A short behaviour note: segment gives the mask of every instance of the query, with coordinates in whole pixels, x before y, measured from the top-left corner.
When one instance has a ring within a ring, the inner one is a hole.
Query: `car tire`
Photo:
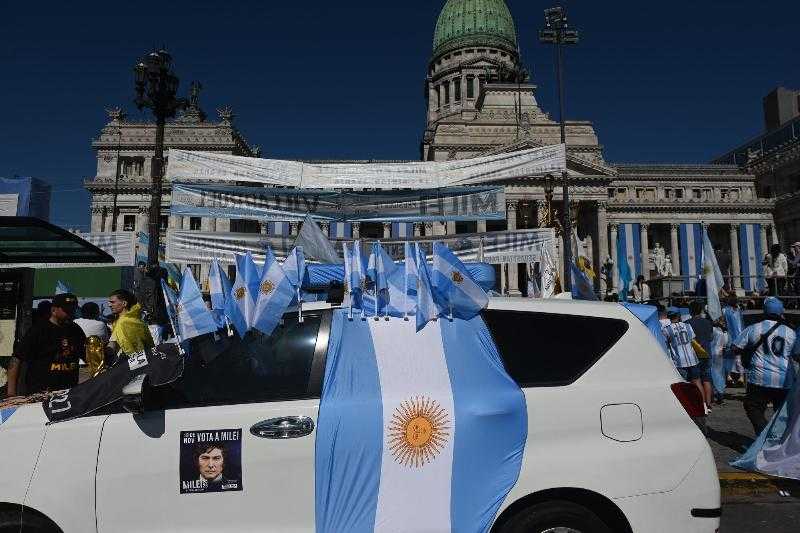
[[[568,501],[551,501],[537,504],[527,508],[516,514],[500,529],[500,533],[611,533],[611,529],[596,515],[586,508]]]
[[[21,516],[19,511],[6,511],[0,513],[0,533],[62,533],[62,531],[51,522],[44,517],[28,514]]]

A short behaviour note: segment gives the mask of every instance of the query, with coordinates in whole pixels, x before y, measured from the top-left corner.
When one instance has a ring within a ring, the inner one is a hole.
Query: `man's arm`
[[[12,356],[10,362],[7,372],[7,395],[9,398],[17,395],[17,384],[19,376],[19,370],[21,363],[18,357]]]

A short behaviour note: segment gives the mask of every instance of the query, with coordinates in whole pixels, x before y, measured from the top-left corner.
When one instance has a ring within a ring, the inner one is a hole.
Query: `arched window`
[[[450,102],[450,83],[451,82],[447,81],[443,83],[444,91],[444,101],[445,105],[449,104]]]

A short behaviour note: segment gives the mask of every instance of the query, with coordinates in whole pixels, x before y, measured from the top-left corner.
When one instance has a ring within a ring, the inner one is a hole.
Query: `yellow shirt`
[[[147,348],[152,348],[154,345],[151,334],[148,327],[141,319],[142,309],[140,305],[136,304],[129,310],[121,314],[113,324],[112,333],[112,340],[116,341],[123,353],[129,354],[143,351]]]

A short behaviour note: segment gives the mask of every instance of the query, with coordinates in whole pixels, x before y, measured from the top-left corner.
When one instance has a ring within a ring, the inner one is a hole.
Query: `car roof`
[[[576,315],[622,319],[630,322],[636,317],[621,305],[617,303],[562,299],[537,299],[518,297],[494,297],[490,299],[488,309],[493,310],[507,310]]]

